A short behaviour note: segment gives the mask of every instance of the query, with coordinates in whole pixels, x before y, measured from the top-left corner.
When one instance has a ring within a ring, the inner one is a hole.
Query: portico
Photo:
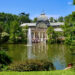
[[[32,39],[33,43],[35,40],[36,42],[45,41],[47,40],[47,35],[46,30],[48,29],[35,29],[33,30],[32,31]]]

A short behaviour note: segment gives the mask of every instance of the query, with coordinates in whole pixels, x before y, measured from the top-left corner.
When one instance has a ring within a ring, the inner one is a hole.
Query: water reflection
[[[27,52],[28,50],[27,55],[28,59],[35,59],[35,57],[36,57],[32,51],[32,46],[28,46]]]
[[[36,59],[48,59],[47,51],[48,51],[47,45],[44,43],[39,43],[41,44],[37,43],[39,44],[33,44],[32,48],[32,52],[36,57]]]
[[[15,62],[16,60],[17,62],[20,61],[24,61],[28,59],[37,59],[42,60],[40,59],[44,60],[48,60],[51,61],[56,68],[57,70],[62,69],[64,69],[67,65],[68,63],[72,63],[72,59],[73,61],[74,63],[75,59],[73,60],[72,57],[71,53],[68,46],[67,46],[60,44],[49,45],[45,43],[39,43],[37,44],[33,44],[33,45],[29,47],[28,45],[28,47],[23,44],[18,44],[12,45],[14,44],[7,45],[3,45],[3,47],[8,49],[7,54],[13,58]]]

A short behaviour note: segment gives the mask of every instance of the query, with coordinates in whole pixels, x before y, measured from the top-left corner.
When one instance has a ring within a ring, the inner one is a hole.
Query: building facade
[[[27,25],[28,25],[29,28],[31,28],[32,42],[37,42],[46,41],[48,39],[47,32],[47,28],[50,26],[54,27],[54,31],[58,31],[60,32],[64,31],[60,28],[60,25],[64,25],[64,23],[62,22],[50,23],[48,18],[45,14],[41,14],[37,19],[37,22],[35,23],[25,23],[21,25],[23,27]]]

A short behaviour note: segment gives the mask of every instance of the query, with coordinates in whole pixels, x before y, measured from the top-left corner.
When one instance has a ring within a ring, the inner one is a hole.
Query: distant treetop
[[[75,0],[73,0],[73,5],[75,5]]]

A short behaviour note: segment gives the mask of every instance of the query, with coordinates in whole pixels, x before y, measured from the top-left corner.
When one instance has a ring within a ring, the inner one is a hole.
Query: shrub
[[[49,61],[35,60],[31,60],[23,62],[18,63],[20,62],[11,64],[8,68],[8,70],[13,71],[45,71],[54,70],[54,68],[53,64]]]
[[[5,67],[10,64],[12,61],[12,60],[6,53],[6,52],[1,50],[0,53],[0,71],[2,71],[7,68]]]
[[[2,42],[7,42],[9,38],[9,34],[5,32],[2,32],[1,38],[2,40]]]
[[[65,42],[65,44],[71,45],[71,43],[72,41],[70,37],[66,37]]]
[[[9,57],[6,53],[6,52],[1,50],[0,53],[0,64],[3,65],[9,65],[12,61],[11,57]]]

